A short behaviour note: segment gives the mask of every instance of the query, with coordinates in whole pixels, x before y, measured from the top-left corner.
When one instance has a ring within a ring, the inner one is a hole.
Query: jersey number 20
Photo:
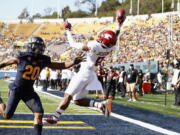
[[[34,67],[30,65],[28,65],[25,67],[27,70],[23,75],[22,77],[27,80],[35,80],[39,74],[40,72],[40,67]]]

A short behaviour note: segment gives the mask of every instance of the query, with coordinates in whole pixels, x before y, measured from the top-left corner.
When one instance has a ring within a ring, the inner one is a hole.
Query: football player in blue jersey
[[[45,50],[45,45],[43,39],[39,37],[32,37],[28,43],[26,45],[26,52],[20,52],[16,57],[0,62],[0,68],[6,67],[6,66],[14,64],[17,64],[17,74],[15,80],[9,86],[9,95],[7,105],[4,104],[1,98],[0,99],[0,114],[6,119],[10,119],[13,115],[15,111],[20,100],[22,100],[34,114],[34,127],[35,131],[34,135],[41,135],[42,129],[42,119],[44,111],[42,105],[41,101],[39,97],[33,88],[33,85],[36,79],[39,75],[41,71],[44,67],[48,67],[52,69],[65,69],[73,66],[74,65],[78,64],[84,59],[80,56],[75,58],[73,61],[69,62],[57,63],[59,62],[51,62],[51,58],[48,56],[43,55],[43,54]]]

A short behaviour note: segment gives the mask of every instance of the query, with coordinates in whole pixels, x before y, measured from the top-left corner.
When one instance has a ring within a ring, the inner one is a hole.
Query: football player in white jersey
[[[78,73],[71,79],[70,83],[65,92],[64,97],[62,101],[59,105],[56,111],[51,117],[43,119],[44,123],[55,124],[56,124],[58,120],[61,115],[67,108],[70,103],[71,100],[73,100],[73,103],[80,106],[91,107],[95,107],[102,111],[105,116],[108,117],[110,112],[107,101],[99,102],[85,98],[88,92],[88,90],[101,90],[103,89],[101,83],[98,81],[97,76],[95,71],[96,67],[96,65],[102,61],[104,57],[108,55],[113,50],[115,45],[120,31],[120,27],[121,27],[126,17],[125,12],[123,9],[119,9],[116,13],[116,17],[118,24],[117,30],[114,32],[111,30],[105,30],[100,33],[98,37],[97,41],[89,42],[87,44],[75,42],[73,38],[71,32],[71,24],[67,22],[65,23],[65,27],[68,41],[70,46],[81,50],[87,52],[85,53],[86,61],[81,63],[81,67]]]

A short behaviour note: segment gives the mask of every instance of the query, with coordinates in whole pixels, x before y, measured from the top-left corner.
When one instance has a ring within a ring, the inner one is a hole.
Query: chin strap
[[[78,42],[74,41],[74,40],[70,31],[66,30],[67,38],[70,46],[78,49],[82,50],[83,44],[83,43]]]

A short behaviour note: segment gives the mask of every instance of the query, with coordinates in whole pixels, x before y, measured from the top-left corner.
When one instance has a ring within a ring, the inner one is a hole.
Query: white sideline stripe
[[[50,93],[49,93],[39,90],[36,88],[35,90],[38,92],[51,96],[52,96],[59,99],[64,99],[62,97],[54,95]],[[103,115],[101,114],[90,114],[93,115]],[[81,112],[87,112],[85,111],[78,111]],[[90,107],[87,108],[92,109]],[[87,115],[89,114],[85,114],[83,115]],[[72,100],[71,103],[73,103]],[[87,111],[90,112],[92,111]],[[75,109],[74,108],[74,110],[75,110]],[[81,113],[81,115],[82,115],[82,114]]]
[[[114,117],[122,120],[125,121],[132,123],[136,125],[138,125],[145,128],[155,131],[161,133],[171,135],[180,135],[180,133],[175,132],[170,130],[165,129],[158,126],[156,126],[152,124],[147,123],[137,120],[127,117],[117,114],[113,113],[111,113],[111,117],[112,115]]]
[[[148,129],[161,133],[171,135],[180,135],[180,133],[175,132],[170,130],[165,129],[158,126],[156,126],[152,124],[147,123],[137,120],[127,117],[117,114],[113,113],[111,113],[111,117],[112,116],[116,118],[120,119],[124,121],[126,121],[130,123],[133,123],[134,124],[145,128]],[[37,91],[51,96],[61,99],[63,98],[49,93],[38,90]],[[93,110],[98,110],[96,109],[95,109]]]
[[[63,99],[63,98],[49,93],[36,89],[36,91],[44,94],[52,96],[59,99]]]
[[[87,114],[89,113],[85,114],[72,113],[74,114],[70,113],[67,113],[69,114],[62,114],[65,115],[78,115],[76,116],[81,115],[93,115],[91,116],[96,115],[102,115],[100,114]],[[33,113],[27,113],[23,112],[19,112],[14,114],[28,115],[33,115]],[[46,113],[43,115],[51,115],[53,113]]]

